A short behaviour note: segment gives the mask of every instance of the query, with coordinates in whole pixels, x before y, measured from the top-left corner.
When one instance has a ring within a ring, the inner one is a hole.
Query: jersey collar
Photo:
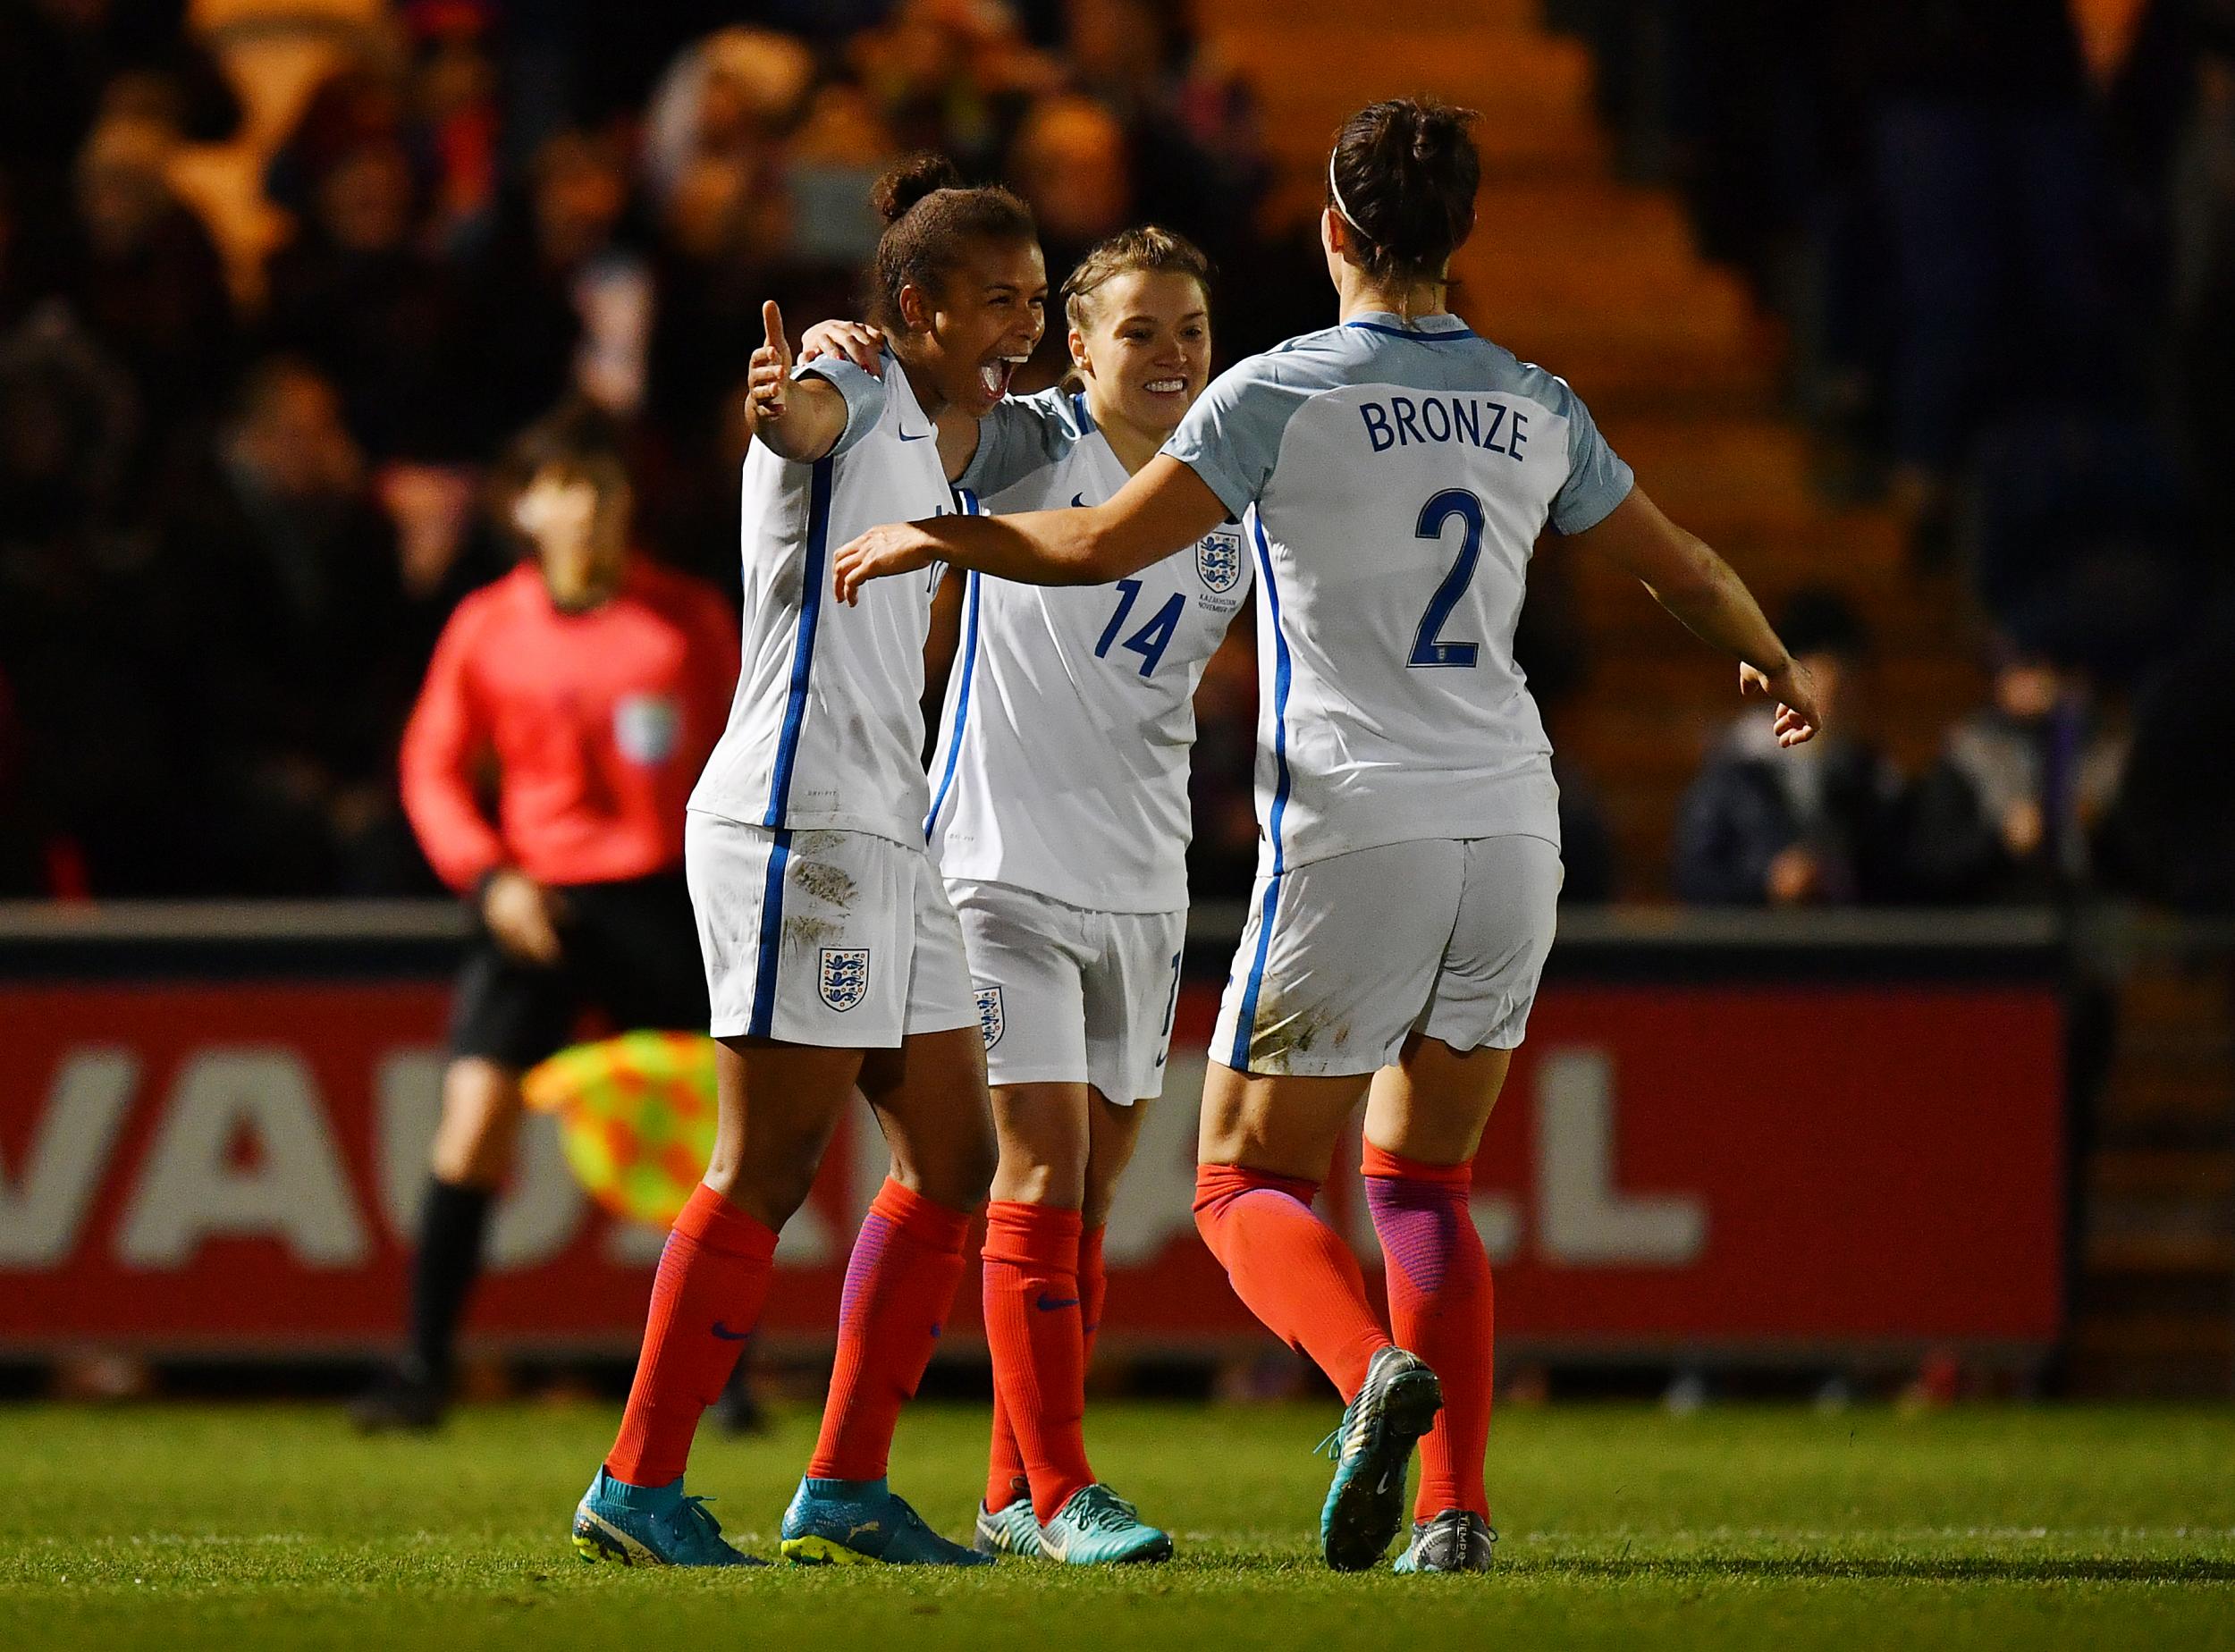
[[[1413,317],[1410,322],[1392,312],[1364,312],[1342,324],[1346,327],[1414,340],[1439,340],[1475,336],[1466,324],[1454,314],[1439,313]]]

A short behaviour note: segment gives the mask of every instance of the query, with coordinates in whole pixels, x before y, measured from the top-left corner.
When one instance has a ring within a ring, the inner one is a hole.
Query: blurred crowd
[[[1548,10],[1593,44],[1602,103],[1632,173],[1681,186],[1707,251],[1743,269],[1793,338],[1792,393],[1817,434],[1820,486],[1834,495],[1892,504],[1905,528],[1916,577],[1975,606],[1994,637],[1990,703],[1947,734],[1939,763],[1910,787],[1860,749],[1767,780],[1750,724],[1724,744],[1694,789],[1681,832],[1676,882],[1690,899],[2006,899],[2105,883],[2197,909],[2235,910],[2235,767],[2221,758],[2235,712],[2224,671],[2235,642],[2235,3],[2213,0],[1549,0]],[[1827,646],[1853,665],[1859,632]]]
[[[1227,268],[1252,263],[1268,173],[1246,87],[1198,50],[1179,0],[770,0],[611,7],[569,0],[0,0],[0,895],[395,894],[434,888],[396,807],[394,741],[436,633],[460,596],[512,563],[502,453],[517,430],[567,396],[586,399],[628,421],[646,551],[735,591],[741,379],[769,297],[798,325],[853,309],[876,232],[868,184],[896,156],[930,147],[1016,186],[1036,206],[1053,274],[1113,229],[1152,216],[1194,234]],[[1321,321],[1327,295],[1306,284],[1218,317],[1227,359]],[[1209,807],[1239,832],[1247,785],[1245,763]],[[1056,375],[1060,329],[1051,332],[1037,383]]]
[[[555,402],[586,399],[626,423],[645,552],[734,592],[742,374],[771,297],[795,327],[854,309],[876,228],[867,186],[895,156],[932,147],[1032,200],[1055,280],[1098,238],[1147,217],[1186,231],[1233,273],[1216,313],[1219,365],[1332,318],[1303,220],[1279,217],[1249,84],[1190,30],[1190,0],[676,0],[638,8],[531,0],[0,0],[0,896],[409,894],[436,889],[396,805],[394,743],[437,632],[460,597],[512,565],[507,442]],[[1735,904],[2032,900],[2106,881],[2192,906],[2235,907],[2235,765],[2193,757],[2226,747],[2235,484],[2235,0],[1547,0],[1547,15],[1591,40],[1605,109],[1632,169],[1682,185],[1709,251],[1746,269],[1795,338],[1793,393],[1821,438],[1823,485],[1895,503],[1923,579],[1965,580],[1996,635],[1992,694],[1925,773],[1902,776],[1859,733],[1774,764],[1750,716],[1716,748],[1684,805],[1672,874],[1685,899]],[[1257,848],[1249,789],[1255,697],[1246,636],[1206,677],[1195,785],[1198,894],[1244,891]],[[1797,598],[1787,622],[1851,704],[1866,693],[1869,639],[1834,590]],[[1564,771],[1571,899],[1661,882],[1616,866],[1589,779]],[[1581,653],[1554,591],[1528,610],[1522,659],[1548,700],[1573,686]],[[1021,387],[1057,375],[1059,327]]]

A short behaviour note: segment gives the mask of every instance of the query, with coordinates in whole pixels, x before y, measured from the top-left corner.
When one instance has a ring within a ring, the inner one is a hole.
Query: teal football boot
[[[1375,1353],[1363,1386],[1346,1409],[1341,1424],[1320,1446],[1337,1463],[1321,1514],[1322,1551],[1328,1564],[1337,1571],[1360,1571],[1378,1564],[1402,1526],[1406,1477],[1416,1440],[1430,1431],[1443,1403],[1439,1381],[1431,1369],[1413,1354],[1391,1344]]]
[[[681,1476],[662,1488],[639,1488],[612,1479],[602,1465],[574,1513],[572,1543],[584,1562],[612,1561],[625,1565],[760,1566],[768,1563],[744,1554],[721,1538],[720,1525],[704,1505],[707,1499],[683,1495]]]
[[[1105,1485],[1092,1483],[1075,1492],[1041,1530],[1042,1547],[1049,1559],[1078,1565],[1157,1563],[1171,1559],[1174,1547],[1168,1534],[1142,1521],[1135,1508]]]
[[[1042,1535],[1030,1497],[1019,1496],[999,1511],[989,1510],[982,1502],[977,1513],[973,1547],[982,1554],[998,1557],[1005,1555],[1035,1559],[1044,1555]]]
[[[1467,1511],[1451,1509],[1441,1512],[1431,1520],[1414,1523],[1409,1546],[1395,1563],[1393,1570],[1400,1573],[1452,1572],[1482,1572],[1490,1570],[1497,1534],[1480,1516]]]
[[[994,1564],[994,1556],[949,1540],[932,1530],[906,1501],[890,1491],[885,1479],[856,1481],[804,1478],[784,1516],[779,1550],[787,1558],[802,1564],[915,1564],[969,1566]]]

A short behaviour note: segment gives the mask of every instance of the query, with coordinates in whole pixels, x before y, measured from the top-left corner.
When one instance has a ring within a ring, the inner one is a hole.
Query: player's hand
[[[939,560],[937,544],[927,533],[912,523],[885,525],[872,529],[842,546],[835,558],[835,587],[839,600],[851,606],[857,602],[860,586],[872,579],[921,570]]]
[[[881,376],[885,336],[881,329],[872,324],[843,319],[831,319],[814,324],[803,337],[799,360],[808,363],[825,357],[842,358],[875,376]]]
[[[557,899],[552,889],[518,869],[507,868],[493,875],[483,890],[482,912],[485,923],[500,948],[510,957],[528,964],[548,966],[559,963],[561,950],[556,925]]]
[[[1739,668],[1742,695],[1758,694],[1768,696],[1778,704],[1775,731],[1780,747],[1796,746],[1814,738],[1824,726],[1812,675],[1796,660],[1788,660],[1782,669],[1767,672],[1743,662]]]
[[[794,359],[788,340],[779,306],[772,300],[763,302],[764,343],[754,351],[748,363],[747,403],[749,413],[755,423],[782,419],[789,403],[790,375]]]

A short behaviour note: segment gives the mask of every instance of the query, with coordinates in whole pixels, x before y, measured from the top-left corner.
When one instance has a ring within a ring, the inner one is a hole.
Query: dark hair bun
[[[940,190],[965,188],[965,179],[953,163],[943,156],[926,152],[908,158],[878,178],[871,192],[871,204],[886,223],[895,223],[921,199]]]
[[[1341,199],[1335,201],[1357,234],[1356,261],[1379,278],[1411,280],[1437,275],[1473,230],[1480,158],[1469,130],[1477,113],[1427,98],[1387,99],[1357,112],[1339,132],[1329,170]]]

